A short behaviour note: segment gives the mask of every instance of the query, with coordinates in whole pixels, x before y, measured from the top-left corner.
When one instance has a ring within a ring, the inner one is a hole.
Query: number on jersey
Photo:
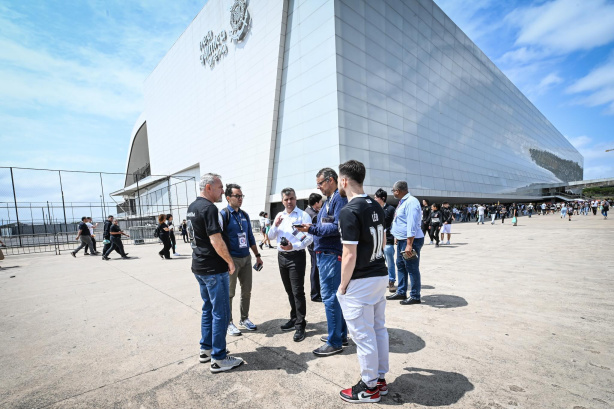
[[[383,245],[385,242],[385,231],[383,225],[379,224],[376,229],[375,227],[370,227],[370,232],[372,236],[373,240],[374,246],[372,254],[370,261],[374,261],[375,259],[379,259],[383,257],[384,253],[383,252]]]

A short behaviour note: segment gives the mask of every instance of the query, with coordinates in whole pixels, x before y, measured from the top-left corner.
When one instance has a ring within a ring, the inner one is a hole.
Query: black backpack
[[[230,213],[227,208],[225,208],[220,211],[221,215],[222,213],[223,226],[222,226],[224,231],[226,230],[228,225],[230,221]],[[251,227],[251,224],[250,219],[246,212],[244,212],[241,208],[240,211],[242,215],[248,222],[248,227]]]
[[[158,225],[154,231],[153,235],[155,238],[159,238],[160,232],[160,226]]]

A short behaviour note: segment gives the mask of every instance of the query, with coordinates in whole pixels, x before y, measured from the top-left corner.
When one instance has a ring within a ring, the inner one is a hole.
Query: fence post
[[[50,210],[49,203],[47,200],[48,214],[49,218],[51,219],[51,212]],[[54,234],[56,234],[56,229],[55,225],[52,220],[50,220],[50,221],[53,226]]]
[[[11,179],[12,183],[12,187],[14,199],[17,223],[17,227],[19,238],[19,242],[21,248],[23,246],[22,241],[20,225],[18,212],[18,208],[16,199],[15,184],[14,185],[13,169],[14,168],[10,167]]]
[[[139,211],[137,214],[137,219],[142,214],[140,196],[140,191],[138,181],[138,174],[136,178],[137,190],[137,196],[136,200],[138,201],[138,207]]]
[[[167,179],[167,190],[169,205],[169,214],[173,214],[172,209],[171,193],[170,184],[170,175]]]
[[[103,220],[106,220],[106,213],[104,197],[104,191],[102,175],[103,174],[99,173],[101,185],[102,197],[101,195],[103,209],[102,207],[103,215]]]
[[[67,232],[67,220],[66,215],[65,202],[63,188],[61,175],[61,171],[58,171],[60,183],[61,190],[62,202],[64,218],[65,229]]]

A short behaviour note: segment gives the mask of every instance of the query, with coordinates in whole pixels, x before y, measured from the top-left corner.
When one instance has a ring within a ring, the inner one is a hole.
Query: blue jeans
[[[201,350],[212,350],[212,359],[221,360],[226,357],[226,333],[230,317],[229,288],[229,272],[224,273],[209,275],[195,275],[196,279],[199,283],[201,296],[204,302],[202,309],[201,331],[202,337],[200,342]]]
[[[477,224],[478,223],[479,225],[480,221],[483,225],[484,223],[484,215],[479,215],[478,220]]]
[[[388,245],[388,243],[385,247],[384,252],[388,269],[388,273],[389,281],[393,281],[393,283],[396,279],[395,262],[394,253],[395,253],[394,249],[394,245]]]
[[[413,248],[419,256],[418,259],[412,260],[405,260],[401,254],[405,249],[407,245],[406,239],[399,240],[397,244],[397,268],[399,280],[399,285],[397,291],[398,294],[406,295],[408,286],[407,279],[409,275],[411,288],[410,293],[410,297],[413,299],[420,299],[421,284],[421,280],[419,268],[420,258],[420,252],[424,242],[424,238],[420,238],[413,241]]]
[[[325,252],[317,252],[316,255],[319,272],[321,296],[325,309],[328,331],[328,344],[335,348],[342,348],[342,341],[347,339],[347,328],[339,302],[336,296],[337,291],[341,281],[341,262],[337,254]]]

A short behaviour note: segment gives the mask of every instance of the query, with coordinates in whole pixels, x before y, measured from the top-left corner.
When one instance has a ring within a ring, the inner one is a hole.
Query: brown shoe
[[[389,292],[394,293],[396,292],[396,288],[395,283],[394,281],[389,281],[389,285],[388,286]]]

